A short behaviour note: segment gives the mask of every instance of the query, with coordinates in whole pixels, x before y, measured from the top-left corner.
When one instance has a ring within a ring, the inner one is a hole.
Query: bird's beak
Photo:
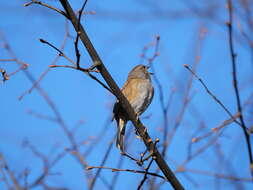
[[[152,67],[148,65],[147,64],[146,68],[149,69]],[[149,72],[147,72],[151,75],[153,75],[155,73]]]

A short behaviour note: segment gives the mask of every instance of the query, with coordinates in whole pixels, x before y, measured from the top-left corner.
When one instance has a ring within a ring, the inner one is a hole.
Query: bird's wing
[[[113,115],[112,120],[116,119],[117,121],[118,119],[118,114],[120,110],[120,105],[118,100],[116,100],[116,101],[113,108]]]
[[[136,97],[138,94],[138,85],[137,85],[140,79],[129,79],[131,80],[127,80],[122,89],[122,92],[124,95],[128,100],[130,104],[133,104],[133,102],[136,98]]]
[[[130,79],[126,81],[121,90],[124,95],[127,99],[131,105],[132,105],[137,98],[138,94],[138,81],[139,83],[141,79]],[[117,121],[117,115],[121,112],[123,111],[118,100],[117,100],[114,105],[113,112],[114,115],[113,119],[115,118]]]
[[[154,96],[154,89],[152,85],[152,90],[150,96],[150,102],[149,105],[152,101]]]

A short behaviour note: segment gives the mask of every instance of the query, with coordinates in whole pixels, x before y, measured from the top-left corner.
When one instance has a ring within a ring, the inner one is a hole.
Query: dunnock
[[[148,72],[148,66],[142,65],[141,64],[136,66],[129,72],[127,80],[124,85],[121,91],[125,96],[129,102],[136,113],[138,118],[144,111],[145,111],[150,104],[152,100],[154,93],[154,89],[152,85],[150,74],[152,74]],[[120,152],[124,152],[124,141],[125,127],[128,120],[129,120],[124,110],[121,106],[118,100],[114,105],[113,112],[115,120],[116,120],[118,129],[117,136],[116,146],[122,151]]]

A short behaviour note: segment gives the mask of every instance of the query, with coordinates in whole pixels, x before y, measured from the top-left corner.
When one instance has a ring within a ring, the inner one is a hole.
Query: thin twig
[[[136,114],[132,107],[117,85],[105,66],[102,61],[96,50],[90,40],[82,25],[78,25],[78,20],[71,6],[67,0],[60,0],[60,4],[61,3],[65,11],[69,17],[76,31],[76,32],[80,32],[80,37],[93,62],[110,88],[121,104],[123,108],[126,112],[136,129],[139,135],[141,136],[144,143],[149,151],[153,151],[156,158],[155,160],[159,167],[170,183],[175,189],[180,190],[184,189],[182,185],[172,171],[158,150],[154,145],[147,131],[145,126],[140,122],[142,121],[136,119]]]
[[[235,114],[232,118],[230,118],[228,119],[223,122],[220,126],[212,128],[211,131],[210,131],[207,133],[201,136],[192,138],[192,141],[193,143],[198,142],[203,139],[211,135],[220,130],[226,126],[230,124],[235,120],[240,117],[240,113]]]
[[[103,167],[108,158],[113,146],[114,142],[116,138],[116,134],[112,139],[105,154],[103,159],[100,165],[101,166]],[[102,168],[99,168],[93,178],[90,184],[89,189],[92,190],[94,187],[97,179],[100,174]]]
[[[15,190],[21,190],[22,188],[18,181],[13,172],[9,167],[5,159],[4,160],[4,156],[0,153],[0,160],[3,164],[3,167],[9,176],[9,177],[13,184],[15,188]]]
[[[63,11],[47,4],[40,1],[35,0],[31,0],[31,2],[25,3],[26,4],[22,5],[26,7],[31,5],[32,4],[37,4],[48,8],[59,13],[67,18],[68,18],[68,15]]]
[[[120,172],[116,172],[113,177],[110,185],[110,190],[114,190],[118,179],[120,174]],[[125,140],[126,144],[125,149],[127,150],[131,143],[132,142],[129,142],[131,131],[132,130],[127,130],[125,137]],[[121,169],[122,164],[123,165],[125,158],[124,156],[120,156],[118,163],[116,168]]]
[[[159,56],[159,48],[160,36],[156,36],[155,42],[149,44],[151,45],[149,46],[153,45],[155,46],[153,55],[149,58],[146,57],[146,53],[149,47],[147,44],[143,49],[142,57],[145,58],[147,58],[148,62],[148,64],[151,68],[153,73],[154,82],[156,83],[158,89],[159,95],[159,99],[163,115],[163,143],[162,156],[164,157],[166,154],[167,147],[168,143],[167,144],[168,132],[168,124],[167,111],[168,113],[170,103],[172,99],[174,93],[173,92],[171,93],[167,104],[165,104],[164,97],[164,91],[160,81],[157,76],[154,68],[153,63],[156,57]]]
[[[158,177],[167,181],[168,180],[164,177],[156,173],[148,172],[142,170],[138,170],[124,169],[120,169],[108,167],[94,166],[90,166],[85,169],[89,170],[97,168],[95,169],[98,169],[99,168],[111,170],[113,172],[122,172],[120,171],[127,172],[136,173],[145,174],[153,176]]]
[[[76,65],[76,62],[75,62],[67,56],[65,54],[62,50],[59,49],[55,46],[49,42],[43,39],[39,39],[41,43],[47,44],[48,45],[54,49],[59,52],[59,56],[61,56],[68,60],[68,61],[74,65]]]
[[[80,164],[81,166],[85,168],[85,158],[81,156],[80,155],[78,146],[76,140],[73,135],[73,134],[68,128],[62,116],[54,103],[49,96],[44,90],[45,89],[41,88],[39,84],[35,87],[43,98],[49,106],[53,112],[61,129],[62,129],[64,133],[68,139],[70,143],[71,147],[71,149],[75,151],[76,153],[77,154],[72,154],[77,160]],[[16,64],[19,65],[23,65],[24,63],[17,58],[15,54],[12,50],[10,46],[6,43],[5,44],[5,48],[8,52],[11,58],[16,60]],[[21,70],[23,71],[25,75],[32,84],[34,84],[36,81],[32,74],[28,71],[30,70]],[[91,175],[90,173],[86,173],[87,180],[88,179],[92,176]],[[6,41],[3,37],[2,39],[5,41]]]
[[[79,70],[85,73],[86,74],[101,85],[107,90],[111,93],[113,94],[112,90],[108,87],[101,81],[95,77],[95,76],[90,73],[91,72],[90,69],[85,69],[81,67],[78,68],[73,66],[65,65],[50,65],[51,68],[63,67],[64,68],[70,68],[75,70]],[[96,71],[91,71],[94,72],[98,72]]]
[[[138,186],[137,190],[140,190],[147,178],[147,175],[148,171],[152,164],[154,159],[151,159],[151,160],[148,165],[145,169],[146,173],[144,174],[143,178]]]
[[[48,45],[54,49],[59,52],[59,56],[61,56],[65,58],[74,65],[76,66],[62,65],[50,65],[51,68],[62,67],[69,68],[82,71],[83,72],[89,76],[91,78],[97,82],[110,92],[113,94],[112,90],[108,87],[101,81],[95,77],[95,76],[90,73],[91,72],[100,72],[92,69],[94,69],[94,67],[93,66],[87,69],[81,68],[80,66],[78,67],[76,62],[75,62],[69,58],[69,57],[65,55],[65,53],[49,42],[43,39],[40,39],[40,42]]]
[[[118,181],[119,175],[121,173],[117,172],[116,172],[113,177],[111,183],[110,188],[111,186],[111,190],[114,190],[116,185],[117,179]],[[121,168],[123,164],[125,159],[124,158],[126,157],[121,156],[119,159],[119,160],[116,167],[120,169]]]
[[[102,128],[100,129],[102,129],[95,138],[95,139],[90,146],[86,149],[84,153],[83,152],[84,157],[88,156],[95,149],[97,144],[102,140],[103,137],[104,139],[106,132],[110,131],[108,129],[110,125],[111,121],[111,117],[109,116],[105,122]]]
[[[198,174],[210,176],[213,176],[220,179],[220,178],[223,179],[235,181],[246,182],[251,182],[253,179],[253,178],[242,178],[231,176],[226,175],[222,174],[209,172],[207,171],[192,169],[185,169],[184,172],[188,172]]]
[[[16,62],[18,60],[14,59],[0,59],[0,62]]]
[[[230,0],[227,1],[229,17],[229,22],[227,23],[229,40],[228,42],[229,44],[230,56],[231,56],[233,83],[234,90],[235,92],[237,105],[237,109],[240,114],[240,117],[239,117],[244,134],[246,140],[248,153],[250,165],[251,176],[253,177],[253,162],[252,149],[250,140],[250,136],[248,132],[248,130],[245,124],[241,106],[241,102],[239,90],[238,86],[237,73],[236,59],[236,55],[234,51],[233,38],[233,28],[232,30],[233,22],[233,8],[232,1]]]
[[[78,47],[79,37],[79,33],[81,32],[79,32],[81,21],[82,13],[88,1],[89,0],[85,0],[79,12],[78,19],[78,29],[74,45],[75,45],[76,59],[76,64],[78,69],[80,66],[80,55],[81,57]]]
[[[32,115],[37,118],[44,120],[52,121],[53,122],[57,122],[57,119],[53,117],[39,113],[32,110],[28,109],[26,112],[31,115]]]
[[[233,115],[220,100],[212,93],[200,77],[191,69],[189,65],[185,64],[184,67],[192,73],[199,81],[203,86],[208,94],[220,105],[231,118],[233,118]],[[240,126],[241,126],[241,123],[236,120],[233,121]]]
[[[34,88],[35,90],[36,85],[40,83],[44,78],[50,70],[50,68],[47,68],[40,76],[36,82],[32,85],[32,87],[27,90],[21,95],[19,96],[19,100],[22,100],[24,96],[31,93]],[[66,31],[64,35],[63,41],[61,45],[60,49],[62,52],[65,47],[67,40],[67,39],[69,36],[69,30],[68,21],[69,20],[65,19],[65,23],[66,23],[65,25]],[[58,54],[52,62],[52,65],[55,65],[61,56],[59,55]]]

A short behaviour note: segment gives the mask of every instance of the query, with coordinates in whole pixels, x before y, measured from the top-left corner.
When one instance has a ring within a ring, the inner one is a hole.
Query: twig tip
[[[232,22],[228,21],[224,23],[229,27],[231,27],[231,23]]]
[[[42,43],[46,43],[46,41],[41,38],[38,40]]]
[[[34,2],[30,1],[32,2],[28,2],[22,5],[25,7],[26,7],[32,4]]]
[[[217,132],[218,130],[218,128],[216,127],[214,128],[212,128],[211,131],[213,132]]]
[[[92,166],[88,166],[87,165],[86,170],[90,170],[94,168]]]

